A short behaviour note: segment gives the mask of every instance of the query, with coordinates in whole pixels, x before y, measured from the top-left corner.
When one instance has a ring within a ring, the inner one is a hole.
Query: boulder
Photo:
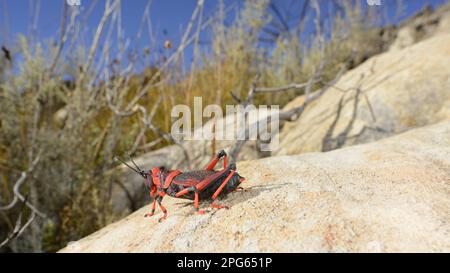
[[[431,6],[427,5],[415,15],[400,23],[398,27],[395,39],[389,47],[389,50],[398,50],[412,45],[424,39],[426,39],[438,34],[445,33],[449,33],[450,27],[450,4],[447,3],[439,7],[435,10],[432,10]]]
[[[243,184],[245,190],[228,195],[219,202],[231,205],[230,209],[215,210],[210,208],[205,215],[196,215],[190,201],[167,197],[164,201],[169,213],[167,220],[160,224],[157,220],[162,214],[159,210],[153,218],[144,218],[144,214],[151,209],[147,206],[83,239],[70,244],[60,252],[450,252],[450,122],[446,121],[367,144],[358,145],[324,153],[311,153],[293,156],[280,156],[238,163],[238,172],[248,180]],[[201,207],[207,207],[209,203],[202,203]]]
[[[361,65],[343,75],[339,81],[320,98],[308,106],[300,118],[294,122],[287,123],[281,131],[280,136],[280,145],[274,148],[274,155],[289,155],[307,152],[327,151],[351,145],[370,142],[414,128],[450,119],[450,34],[440,34],[409,47],[396,51],[390,51],[373,57]],[[299,97],[286,106],[284,111],[303,103],[304,97]]]

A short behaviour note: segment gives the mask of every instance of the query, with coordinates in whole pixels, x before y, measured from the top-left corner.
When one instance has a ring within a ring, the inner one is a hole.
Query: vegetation
[[[209,18],[203,13],[203,1],[199,1],[185,32],[178,41],[167,41],[162,49],[160,40],[148,48],[133,48],[121,34],[121,2],[106,0],[102,18],[91,36],[85,35],[82,15],[74,8],[68,6],[64,8],[59,35],[46,44],[24,36],[17,37],[15,44],[3,47],[0,61],[0,242],[6,239],[0,251],[55,251],[69,243],[91,233],[116,219],[111,209],[111,186],[118,178],[112,170],[117,164],[114,160],[115,155],[140,154],[159,148],[173,141],[168,134],[171,122],[169,113],[172,106],[180,103],[192,105],[194,96],[202,96],[204,104],[215,103],[223,105],[234,103],[230,90],[240,97],[245,97],[256,76],[260,74],[257,86],[271,87],[306,82],[322,65],[320,77],[326,81],[332,79],[344,63],[351,59],[354,66],[371,56],[383,50],[379,27],[382,18],[372,10],[359,5],[354,1],[297,1],[298,8],[280,7],[269,1],[247,1],[241,6],[225,7],[221,1],[215,13]],[[294,90],[285,93],[261,94],[254,99],[257,104],[284,104],[304,91]],[[136,37],[130,37],[130,41],[137,41],[148,31],[150,3],[143,13],[141,26]],[[185,62],[183,53],[186,48],[193,48],[194,61]],[[207,46],[200,46],[201,33],[208,38]],[[333,12],[324,12],[330,5]]]

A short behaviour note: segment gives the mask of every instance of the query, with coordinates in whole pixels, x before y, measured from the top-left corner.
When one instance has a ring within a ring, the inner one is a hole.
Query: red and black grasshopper
[[[199,214],[204,214],[205,211],[199,209],[199,200],[211,199],[211,208],[229,208],[213,203],[218,196],[222,196],[242,188],[238,186],[245,180],[236,171],[236,164],[227,165],[228,159],[226,153],[222,149],[207,166],[204,170],[199,170],[182,173],[180,170],[169,170],[163,167],[156,167],[147,172],[140,169],[134,161],[130,158],[135,167],[135,169],[125,162],[119,159],[123,163],[128,167],[143,177],[150,190],[150,195],[153,200],[151,213],[145,214],[145,216],[153,216],[157,203],[165,215],[158,220],[161,221],[167,218],[167,210],[162,204],[162,200],[166,194],[173,197],[194,200],[194,207]],[[222,157],[224,165],[223,170],[217,171],[213,169]]]

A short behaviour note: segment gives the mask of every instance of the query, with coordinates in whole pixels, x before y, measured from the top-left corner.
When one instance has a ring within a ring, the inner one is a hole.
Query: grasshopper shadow
[[[243,190],[237,191],[224,196],[220,196],[216,199],[218,204],[227,205],[231,209],[235,206],[240,203],[245,202],[258,196],[263,192],[275,190],[284,187],[282,186],[291,185],[288,183],[281,183],[283,184],[278,184],[258,185],[247,188],[243,184]],[[190,207],[188,206],[193,206],[193,201],[185,201],[179,202],[173,204],[179,208]],[[204,200],[200,200],[200,207],[203,209],[208,208],[209,206],[210,199],[206,199]],[[209,210],[208,213],[213,214],[220,210],[213,209],[215,210]]]

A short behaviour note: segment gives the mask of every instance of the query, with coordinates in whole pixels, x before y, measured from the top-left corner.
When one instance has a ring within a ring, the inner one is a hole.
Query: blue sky
[[[180,34],[189,21],[191,15],[196,5],[196,0],[153,0],[150,8],[152,24],[157,35],[160,35],[175,40]],[[26,34],[30,34],[30,25],[34,24],[30,15],[36,4],[37,0],[0,0],[0,31],[1,35],[0,42],[3,42],[6,38],[10,39],[19,33]],[[40,7],[36,35],[41,39],[53,37],[58,33],[62,12],[64,0],[40,0]],[[123,0],[122,5],[122,13],[125,36],[132,37],[135,35],[140,24],[143,13],[147,4],[148,0]],[[105,0],[80,0],[82,9],[81,14],[88,11],[90,6],[95,5],[88,19],[88,25],[94,28],[98,23],[103,13]],[[206,15],[215,9],[217,1],[206,0],[205,5],[205,11]],[[237,1],[229,0],[225,0],[226,4]]]
[[[30,25],[33,25],[33,17],[31,15],[38,2],[40,3],[39,15],[37,18],[37,26],[35,34],[38,40],[45,40],[54,37],[58,34],[64,0],[0,0],[0,44],[12,45],[17,34],[21,33],[27,35],[31,34]],[[166,39],[176,42],[179,41],[182,31],[186,26],[194,9],[196,4],[196,0],[153,0],[151,8],[151,19],[154,31],[160,47]],[[123,27],[126,37],[133,37],[136,33],[139,27],[143,12],[147,4],[148,0],[123,0],[122,5],[122,13]],[[88,18],[88,25],[92,29],[97,25],[101,17],[103,11],[105,0],[80,0],[81,4],[82,12],[87,13],[90,6],[96,3],[93,7],[92,12]],[[403,0],[406,10],[404,17],[411,15],[421,9],[424,5],[428,3],[435,7],[448,1],[446,0]],[[204,16],[210,16],[215,9],[218,3],[216,0],[206,0],[204,12]],[[393,15],[397,1],[395,0],[381,0],[383,5],[387,5],[389,15]],[[149,44],[148,35],[144,35],[139,45],[134,45],[143,47]],[[238,6],[242,6],[242,1],[236,0],[225,0],[225,4],[229,5],[234,3]],[[296,0],[274,0],[282,5],[285,3],[289,3]],[[298,0],[296,4],[301,4],[302,0]],[[187,57],[189,57],[191,53],[187,51]]]

